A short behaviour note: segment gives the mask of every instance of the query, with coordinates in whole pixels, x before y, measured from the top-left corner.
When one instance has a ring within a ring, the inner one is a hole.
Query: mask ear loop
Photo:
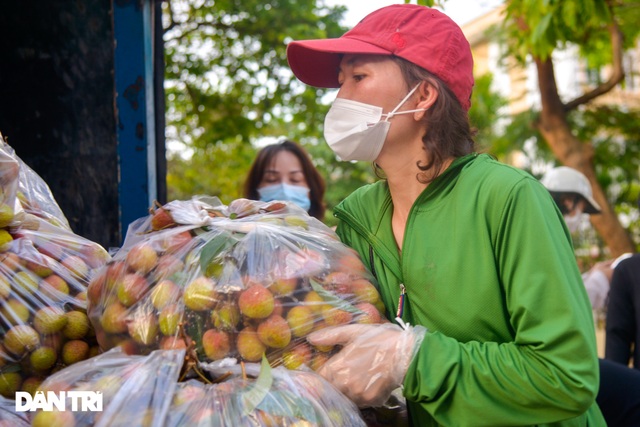
[[[424,111],[427,109],[422,109],[406,110],[398,112],[398,111],[404,104],[413,94],[417,90],[421,83],[418,83],[402,100],[391,112],[387,114],[382,114],[387,117],[385,117],[384,121],[388,121],[392,117],[397,114],[404,114]]]

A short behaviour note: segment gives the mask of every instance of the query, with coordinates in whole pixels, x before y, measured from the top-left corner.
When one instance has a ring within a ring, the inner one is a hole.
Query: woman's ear
[[[440,94],[434,85],[428,81],[423,81],[420,85],[417,91],[419,98],[415,109],[425,110],[414,113],[414,118],[417,120],[421,120],[424,116],[429,108],[434,104]]]

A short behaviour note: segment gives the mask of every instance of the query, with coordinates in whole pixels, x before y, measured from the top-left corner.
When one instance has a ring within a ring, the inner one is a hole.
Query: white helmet
[[[602,210],[597,202],[593,199],[591,186],[585,175],[578,171],[572,168],[564,166],[560,166],[550,170],[541,178],[541,182],[550,192],[567,193],[574,193],[584,197],[587,205],[584,212],[589,214],[598,213]]]

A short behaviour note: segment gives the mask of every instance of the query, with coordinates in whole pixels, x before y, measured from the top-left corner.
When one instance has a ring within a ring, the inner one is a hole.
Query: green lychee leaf
[[[265,398],[258,406],[259,409],[271,415],[304,420],[314,425],[319,425],[319,420],[313,407],[308,401],[288,390],[275,390],[270,393]]]
[[[321,284],[314,280],[310,278],[309,281],[312,288],[315,291],[322,297],[324,301],[333,306],[339,309],[349,312],[353,314],[359,314],[363,312],[352,305],[347,301],[343,299],[331,292],[326,290]]]
[[[245,416],[253,412],[269,393],[273,383],[273,378],[270,365],[265,356],[263,354],[260,372],[255,382],[246,392],[242,393],[241,401],[242,401],[244,407],[243,412]]]
[[[273,390],[258,406],[259,409],[271,415],[283,417],[290,419],[295,418],[306,421],[313,425],[319,425],[320,421],[316,412],[313,406],[308,403],[310,402],[300,395],[295,394],[292,390]]]
[[[206,271],[209,264],[213,259],[223,251],[237,243],[237,239],[234,238],[232,234],[224,230],[222,230],[219,234],[214,237],[203,246],[200,253],[200,263],[201,271]]]
[[[205,315],[200,313],[191,311],[189,310],[186,315],[187,320],[187,324],[185,326],[185,331],[188,336],[195,341],[195,349],[198,354],[198,356],[203,357],[204,351],[202,340],[205,330],[205,321],[206,323]]]
[[[5,366],[0,369],[0,373],[4,374],[9,373],[13,373],[20,372],[22,368],[21,367],[20,365],[16,364],[11,364]]]

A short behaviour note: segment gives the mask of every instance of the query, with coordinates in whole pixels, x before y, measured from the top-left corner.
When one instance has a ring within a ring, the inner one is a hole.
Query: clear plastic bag
[[[10,399],[0,396],[0,427],[29,427],[31,424],[26,413],[18,412],[15,409],[15,400]]]
[[[125,354],[121,348],[115,348],[98,356],[64,369],[48,378],[39,389],[44,392],[94,391],[102,394],[102,411],[49,412],[38,410],[34,416],[52,423],[59,420],[69,425],[81,426],[136,426],[145,425],[161,427],[196,426],[217,426],[221,427],[250,426],[351,426],[356,427],[365,425],[356,406],[313,371],[291,371],[282,367],[271,369],[265,360],[262,364],[234,365],[224,376],[212,378],[220,382],[206,383],[192,379],[182,382],[178,382],[185,350],[156,350],[146,356]],[[71,407],[67,398],[66,407]]]
[[[241,367],[235,366],[229,370],[231,377],[219,384],[204,384],[195,380],[180,383],[176,391],[165,427],[194,426],[269,426],[292,427],[301,425],[330,427],[349,426],[365,426],[358,409],[352,402],[330,384],[314,372],[309,370],[288,370],[282,366],[272,369],[264,359],[262,364],[247,364]]]
[[[70,411],[72,401],[67,397],[64,412],[53,413],[45,411],[37,411],[35,417],[60,417],[66,425],[85,426],[140,426],[145,425],[162,426],[168,415],[174,392],[178,386],[177,380],[184,360],[184,350],[157,351],[145,356],[125,354],[120,347],[66,368],[52,375],[43,382],[39,389],[44,392],[92,391],[101,393],[102,399],[102,411]]]
[[[281,202],[268,203],[239,199],[225,206],[215,198],[195,198],[189,201],[175,201],[130,224],[123,246],[93,280],[89,288],[89,314],[102,348],[123,346],[127,352],[144,354],[156,349],[195,346],[200,360],[209,362],[232,358],[255,363],[265,354],[273,366],[281,364],[292,369],[305,365],[316,368],[331,354],[332,348],[316,348],[308,344],[305,337],[313,331],[332,325],[352,323],[381,323],[384,309],[373,278],[355,252],[341,243],[333,231],[295,205]]]
[[[97,341],[86,312],[87,288],[94,268],[101,267],[111,258],[107,252],[99,245],[73,233],[45,183],[17,157],[11,148],[0,140],[0,187],[3,197],[0,215],[13,215],[11,219],[5,218],[0,227],[0,330],[2,334],[2,345],[0,349],[0,394],[10,398],[18,390],[32,391],[50,373],[98,352]],[[3,208],[10,205],[15,207],[11,210]]]
[[[3,195],[3,202],[14,209],[13,213],[18,221],[23,221],[25,212],[40,218],[60,228],[71,231],[68,222],[45,181],[18,157],[12,147],[5,143],[0,134],[0,183]],[[14,222],[13,226],[20,226],[18,222]],[[0,220],[0,228],[5,226]],[[6,207],[2,206],[1,212]]]

